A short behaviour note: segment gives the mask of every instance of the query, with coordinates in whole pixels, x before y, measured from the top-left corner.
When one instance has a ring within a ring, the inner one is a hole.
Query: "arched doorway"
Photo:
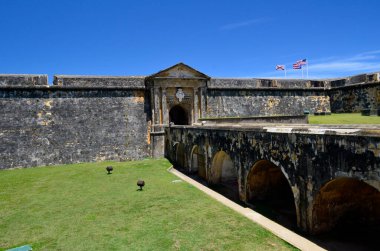
[[[189,125],[189,119],[188,112],[182,106],[178,105],[172,107],[169,112],[169,122],[171,122],[175,124],[176,125]]]
[[[176,146],[176,154],[175,152],[176,159],[175,157],[177,168],[184,170],[186,169],[185,165],[186,161],[185,151],[185,147],[183,143],[178,143]]]
[[[233,161],[227,153],[223,151],[218,151],[214,156],[212,163],[210,176],[208,182],[213,185],[214,189],[229,198],[236,201],[239,200],[238,187],[238,175],[237,170],[234,166]]]
[[[206,180],[206,175],[205,158],[204,154],[203,154],[200,149],[196,144],[193,148],[191,155],[191,162],[190,171],[191,173],[195,173],[204,180]]]
[[[312,233],[317,234],[333,230],[337,233],[344,233],[344,235],[356,234],[361,231],[367,231],[372,227],[378,230],[380,226],[380,193],[377,189],[366,183],[357,179],[352,178],[342,177],[333,180],[325,184],[320,190],[314,200],[312,214]]]
[[[290,184],[280,168],[271,162],[266,160],[260,160],[255,163],[250,170],[247,176],[246,185],[246,201],[250,204],[254,206],[256,210],[281,224],[289,228],[297,228],[297,219],[293,193]]]

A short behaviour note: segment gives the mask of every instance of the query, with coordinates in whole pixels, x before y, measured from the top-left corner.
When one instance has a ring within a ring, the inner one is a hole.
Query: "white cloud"
[[[322,78],[332,78],[343,77],[363,73],[369,72],[380,71],[380,50],[376,50],[372,51],[368,51],[356,54],[349,57],[334,57],[315,59],[308,59],[308,70],[309,76],[307,77],[311,79]],[[287,78],[301,78],[302,70],[292,70],[292,63],[290,63],[286,65],[288,66]],[[283,78],[283,73],[281,72],[271,71],[260,75],[265,76],[268,78],[274,77],[277,78]],[[304,77],[306,77],[306,69],[303,69]]]
[[[309,71],[314,71],[319,73],[336,72],[345,73],[365,71],[380,71],[380,50],[375,51],[370,51],[357,54],[347,58],[338,58],[331,60],[321,61],[314,65],[313,62],[309,62]]]
[[[258,19],[253,19],[240,22],[232,23],[227,24],[220,27],[220,30],[232,30],[237,29],[242,27],[251,26],[257,24],[263,23],[269,20],[265,18],[256,18]]]

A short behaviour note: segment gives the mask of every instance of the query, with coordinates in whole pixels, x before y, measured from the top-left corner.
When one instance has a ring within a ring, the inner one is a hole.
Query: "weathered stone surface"
[[[39,75],[27,74],[23,75],[19,74],[18,75],[14,74],[15,75],[9,74],[0,74],[0,87],[5,87],[7,86],[12,87],[16,87],[20,86],[25,87],[30,86],[28,87],[35,86],[48,86],[48,84],[47,75]]]
[[[319,91],[305,91],[275,90],[208,90],[207,97],[206,117],[227,117],[250,116],[288,115],[303,115],[305,110],[309,111],[310,113],[321,112],[330,112],[330,102],[328,97],[323,90]]]
[[[245,89],[258,88],[260,84],[258,79],[227,79],[217,78],[213,78],[207,83],[207,87],[211,89]]]
[[[32,89],[24,90],[0,90],[0,104],[2,115],[0,122],[0,168],[23,167],[66,163],[85,162],[111,159],[116,160],[139,159],[150,155],[147,126],[149,119],[149,102],[144,91],[134,90],[93,90],[85,91],[61,90],[57,91]]]
[[[209,89],[238,89],[242,90],[246,89],[267,88],[295,89],[314,88],[322,88],[328,87],[328,81],[319,81],[315,80],[311,81],[309,80],[287,79],[267,79],[243,78],[239,79],[231,78],[214,78],[209,81],[207,85]]]
[[[73,87],[93,87],[97,88],[102,87],[120,87],[138,89],[145,89],[145,77],[124,77],[102,76],[81,76],[59,75],[55,75],[54,78],[54,86]]]
[[[377,82],[373,84],[346,86],[339,88],[334,88],[329,91],[331,106],[331,112],[337,113],[338,112],[343,112],[347,113],[352,112],[361,112],[363,109],[376,110],[380,107],[380,83]]]

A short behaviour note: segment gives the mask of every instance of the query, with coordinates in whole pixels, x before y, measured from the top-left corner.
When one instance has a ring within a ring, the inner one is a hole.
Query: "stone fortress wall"
[[[311,113],[322,112],[330,112],[330,106],[329,97],[326,91],[327,87],[325,81],[285,80],[253,79],[211,79],[208,88],[207,105],[208,103],[207,116],[214,117],[236,117],[249,115],[254,116],[291,115],[300,115],[307,111]]]
[[[333,81],[327,80],[313,81],[305,80],[237,79],[223,79],[211,78],[181,63],[148,77],[70,76],[61,75],[55,76],[53,85],[48,85],[47,75],[0,75],[0,169],[108,160],[120,160],[139,159],[152,156],[163,156],[164,139],[163,126],[171,122],[170,111],[179,107],[186,113],[188,124],[196,123],[202,118],[296,115],[303,115],[306,110],[311,113],[348,112],[366,110],[377,111],[379,107],[380,85],[378,73],[362,75]]]
[[[146,95],[144,82],[144,78],[84,77],[73,77],[59,76],[55,77],[54,85],[48,87],[46,75],[16,75],[6,76],[2,75],[0,79],[0,168],[22,167],[106,160],[123,160],[143,158],[150,156],[148,132],[149,124],[149,99]]]
[[[380,109],[380,87],[379,83],[380,77],[379,73],[372,73],[370,74],[363,74],[345,78],[331,81],[330,86],[328,93],[330,97],[331,111],[335,113],[344,112],[361,112],[363,109],[368,110],[373,114],[380,115],[377,111]]]

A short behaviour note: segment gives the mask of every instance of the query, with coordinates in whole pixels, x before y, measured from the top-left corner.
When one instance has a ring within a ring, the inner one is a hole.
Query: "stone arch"
[[[189,163],[191,173],[197,173],[199,177],[200,177],[205,180],[206,180],[206,171],[205,156],[202,151],[200,147],[198,145],[194,145],[191,152],[190,159],[190,165]]]
[[[187,110],[187,109],[180,105],[176,105],[172,107],[169,112],[169,121],[170,123],[174,123],[176,125],[188,125],[190,124],[189,119],[189,113]]]
[[[313,202],[312,213],[311,233],[317,234],[329,231],[333,229],[344,230],[369,226],[380,226],[380,192],[375,188],[361,180],[355,178],[341,177],[330,181],[321,187]]]
[[[209,180],[210,183],[215,184],[226,182],[233,180],[237,180],[237,171],[233,164],[232,160],[229,155],[225,152],[223,151],[218,151],[214,156],[212,162],[210,179]]]
[[[175,161],[178,167],[178,168],[183,169],[187,168],[186,167],[186,162],[185,145],[182,143],[177,143],[176,146],[175,157]]]
[[[170,142],[168,138],[165,139],[164,151],[165,157],[169,157],[171,154],[169,153],[173,152],[170,150],[172,150],[170,146]]]
[[[254,204],[259,202],[265,204],[271,208],[281,216],[281,223],[291,226],[295,226],[299,221],[297,205],[291,184],[288,179],[286,174],[284,174],[282,169],[268,160],[258,160],[250,169],[246,178],[246,202]]]
[[[213,186],[215,190],[221,193],[225,196],[233,200],[239,200],[238,176],[238,172],[234,165],[234,164],[231,158],[226,152],[222,151],[218,151],[214,156],[211,163],[211,167],[208,179],[209,184]]]

